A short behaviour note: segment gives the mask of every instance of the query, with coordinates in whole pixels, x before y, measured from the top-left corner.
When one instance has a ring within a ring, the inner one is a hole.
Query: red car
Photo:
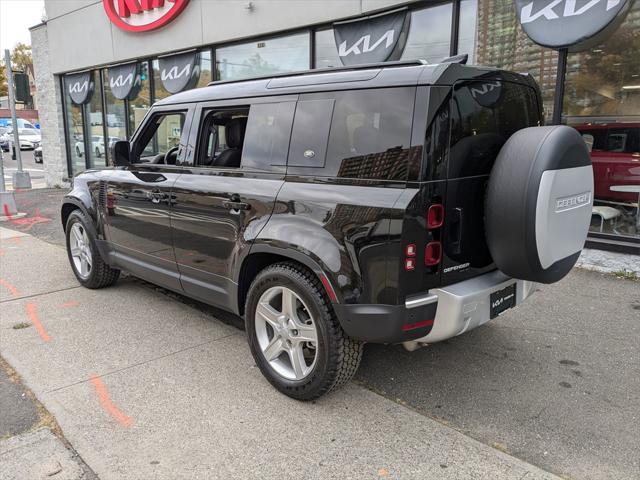
[[[594,172],[595,194],[595,200],[605,200],[626,203],[638,203],[638,194],[631,192],[621,192],[611,191],[610,187],[618,185],[640,185],[640,123],[611,123],[609,124],[583,124],[574,126],[582,135],[590,149]]]

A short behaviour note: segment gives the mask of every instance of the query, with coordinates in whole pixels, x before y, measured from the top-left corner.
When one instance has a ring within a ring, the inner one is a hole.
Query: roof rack
[[[320,69],[313,69],[291,72],[286,72],[256,77],[238,79],[213,81],[208,83],[208,86],[233,83],[248,81],[261,80],[283,77],[289,77],[306,75],[311,74],[317,74],[338,72],[353,71],[376,68],[403,67],[422,66],[430,64],[427,61],[418,59],[420,60],[407,60],[384,62],[361,64],[349,66],[324,68]]]

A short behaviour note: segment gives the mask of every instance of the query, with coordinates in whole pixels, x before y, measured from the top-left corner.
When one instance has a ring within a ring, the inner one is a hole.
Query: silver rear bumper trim
[[[438,298],[437,295],[428,293],[429,294],[423,295],[425,294],[408,297],[405,302],[405,307],[408,309],[414,308],[430,304],[437,302]]]
[[[535,289],[535,283],[526,281],[513,279],[496,270],[492,272],[455,284],[440,288],[430,290],[427,295],[407,299],[405,307],[410,308],[437,301],[437,308],[433,328],[426,336],[406,343],[424,344],[437,342],[451,338],[482,325],[490,320],[490,295],[511,285],[516,284],[516,306],[520,305]]]

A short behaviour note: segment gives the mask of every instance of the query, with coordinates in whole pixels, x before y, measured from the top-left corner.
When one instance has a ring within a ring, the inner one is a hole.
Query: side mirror
[[[119,140],[114,143],[111,151],[112,155],[113,162],[115,166],[126,166],[130,165],[130,145],[128,141],[124,140]]]

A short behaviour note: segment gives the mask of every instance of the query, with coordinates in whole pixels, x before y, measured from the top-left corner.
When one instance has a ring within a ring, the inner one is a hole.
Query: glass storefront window
[[[448,3],[419,10],[416,10],[411,13],[411,20],[409,33],[404,51],[401,58],[403,60],[425,59],[430,63],[438,63],[443,59],[450,56],[450,48],[452,17],[452,4]]]
[[[221,80],[229,80],[247,78],[292,71],[309,69],[309,33],[297,34],[225,47],[216,50],[216,62],[217,78]]]
[[[91,74],[95,86],[95,90],[89,103],[85,106],[86,110],[86,119],[88,131],[89,143],[88,159],[90,168],[98,168],[106,166],[106,147],[104,139],[103,119],[102,96],[100,86],[100,76],[99,71],[95,71]]]
[[[64,93],[66,116],[66,124],[69,144],[70,162],[71,170],[70,174],[73,176],[80,172],[84,171],[86,167],[84,147],[84,126],[82,110],[82,106],[73,103],[68,93],[68,85],[67,80],[65,78]]]
[[[506,2],[502,0],[477,0],[477,17],[476,30],[477,34],[474,58],[476,64],[490,66],[517,72],[529,72],[539,84],[543,98],[543,105],[546,119],[550,119],[552,115],[557,67],[557,51],[543,48],[533,43],[522,30],[517,19],[516,11],[514,2]]]
[[[341,67],[342,63],[339,57],[333,29],[319,30],[315,32],[315,68],[321,69],[322,68]]]
[[[125,100],[117,99],[112,93],[109,82],[108,72],[106,68],[103,71],[103,78],[105,105],[106,127],[108,139],[105,143],[106,147],[107,159],[110,155],[110,148],[117,140],[124,140],[127,138],[126,125],[126,113]]]
[[[640,56],[640,4],[636,3],[625,21],[606,43],[582,52],[570,54],[568,58],[563,114],[566,121],[581,133],[591,153],[594,175],[594,202],[591,231],[625,236],[640,237]]]
[[[141,87],[137,97],[129,101],[129,124],[130,128],[129,137],[131,137],[151,106],[150,84],[149,77],[149,67],[148,62],[145,61],[140,63]]]
[[[213,79],[212,74],[212,59],[210,50],[204,50],[200,52],[200,77],[196,88],[207,86]]]
[[[462,0],[460,3],[460,14],[458,34],[458,54],[469,54],[468,63],[470,65],[475,64],[476,27],[477,23],[477,12],[478,0]]]
[[[212,81],[212,69],[211,50],[204,50],[199,53],[199,64],[200,74],[197,83],[194,88],[206,86]],[[164,88],[160,73],[159,59],[155,59],[152,61],[152,65],[154,84],[154,94],[153,101],[155,102],[171,95],[173,95]]]

